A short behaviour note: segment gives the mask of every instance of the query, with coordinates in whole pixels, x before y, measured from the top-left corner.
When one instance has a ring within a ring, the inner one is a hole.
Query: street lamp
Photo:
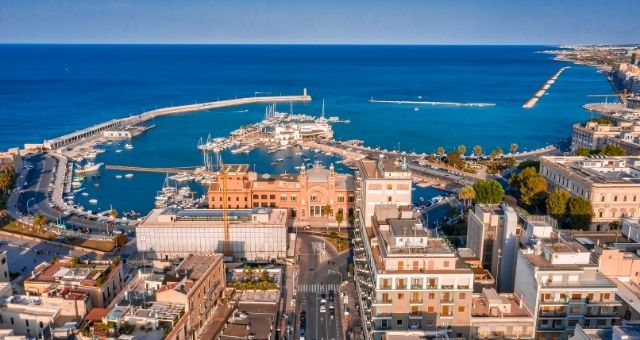
[[[29,203],[34,200],[35,200],[35,197],[34,197],[30,199],[29,199],[26,204],[27,206],[27,214],[30,214],[30,210]]]

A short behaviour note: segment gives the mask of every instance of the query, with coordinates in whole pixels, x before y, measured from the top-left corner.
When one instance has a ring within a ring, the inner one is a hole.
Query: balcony
[[[422,290],[423,288],[422,284],[412,284],[411,287],[412,290]]]
[[[411,304],[421,304],[423,301],[422,297],[420,297],[416,299],[411,298],[410,301]]]
[[[454,288],[454,285],[443,285],[442,284],[441,289],[448,289],[450,290]]]
[[[440,299],[441,303],[453,304],[454,302],[454,300],[452,296],[450,297],[443,297]]]
[[[402,290],[407,288],[407,285],[405,284],[397,284],[396,287],[396,289]]]
[[[417,312],[415,313],[410,313],[409,315],[409,319],[421,319],[423,316],[421,312]]]
[[[437,285],[427,285],[426,289],[436,289],[438,288]]]
[[[384,319],[388,319],[392,318],[392,314],[390,313],[377,313],[371,317],[373,318]]]
[[[392,299],[378,299],[374,301],[373,300],[372,305],[391,305],[392,303]]]
[[[468,285],[458,285],[458,289],[468,289],[471,287]]]

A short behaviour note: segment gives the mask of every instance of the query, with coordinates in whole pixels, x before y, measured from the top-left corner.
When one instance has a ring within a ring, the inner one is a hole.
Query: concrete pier
[[[552,86],[565,69],[569,68],[568,66],[566,67],[562,67],[547,80],[540,89],[538,89],[532,97],[521,106],[524,108],[533,108],[550,87]]]
[[[101,136],[104,131],[140,124],[152,119],[166,115],[172,114],[206,110],[218,108],[250,104],[263,103],[292,102],[306,102],[311,101],[311,97],[307,93],[306,87],[302,95],[280,96],[258,96],[217,101],[197,104],[193,104],[163,108],[145,112],[138,115],[120,119],[115,119],[77,131],[49,140],[45,140],[42,146],[44,149],[51,150],[60,148],[92,138]]]

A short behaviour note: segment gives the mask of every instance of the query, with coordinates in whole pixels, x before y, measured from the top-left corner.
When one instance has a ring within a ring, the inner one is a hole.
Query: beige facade
[[[540,173],[547,179],[550,189],[559,188],[567,190],[573,195],[580,196],[591,201],[593,210],[592,230],[607,231],[611,222],[627,217],[637,217],[640,212],[640,158],[629,156],[595,158],[587,157],[541,157]]]
[[[371,226],[374,210],[377,205],[410,206],[412,204],[411,195],[412,177],[406,163],[399,159],[383,159],[379,160],[367,159],[362,159],[359,164],[358,174],[360,178],[360,191],[362,203],[362,211],[364,214],[364,222],[367,227]]]
[[[7,253],[6,251],[2,251],[4,252],[0,252],[0,282],[10,282],[10,274],[8,266]]]
[[[181,281],[162,287],[156,294],[156,300],[160,302],[180,303],[185,305],[185,313],[180,319],[165,339],[173,340],[198,339],[198,332],[204,326],[207,319],[211,317],[216,306],[220,305],[225,292],[225,275],[222,254],[212,254],[208,255],[189,255],[176,269],[176,274],[181,276]]]
[[[618,289],[617,293],[618,299],[622,302],[622,306],[618,308],[618,313],[622,319],[635,321],[640,320],[640,302],[637,297],[640,296],[640,257],[635,252],[625,251],[618,249],[604,249],[599,259],[599,269],[601,273],[609,278],[617,285]]]
[[[332,164],[328,169],[318,164],[309,169],[302,165],[298,174],[262,175],[249,171],[248,165],[225,165],[226,178],[220,179],[224,183],[216,182],[212,183],[208,190],[208,196],[209,208],[222,208],[225,195],[222,189],[226,183],[227,207],[231,209],[242,209],[263,207],[282,208],[287,209],[291,222],[301,221],[307,221],[313,218],[327,218],[331,224],[336,224],[335,215],[340,211],[343,216],[343,225],[347,223],[348,217],[353,215],[355,205],[354,182],[353,175],[336,173]],[[323,208],[328,205],[332,208],[326,217]]]
[[[473,288],[473,272],[454,252],[444,240],[430,236],[420,223],[412,217],[411,210],[402,211],[392,205],[377,205],[374,211],[371,242],[371,254],[373,262],[373,277],[375,288],[372,294],[372,316],[374,327],[374,338],[381,338],[386,331],[421,331],[434,334],[445,328],[453,338],[467,338],[469,329]]]
[[[534,339],[535,333],[535,320],[531,312],[519,297],[512,294],[499,294],[493,289],[484,289],[482,293],[473,295],[471,314],[471,328],[470,339]]]
[[[621,305],[616,299],[617,286],[598,271],[598,266],[591,262],[591,253],[577,242],[559,239],[546,241],[531,248],[525,248],[518,253],[514,292],[532,312],[536,318],[536,339],[567,339],[578,325],[590,328],[610,328],[620,321],[615,309]]]

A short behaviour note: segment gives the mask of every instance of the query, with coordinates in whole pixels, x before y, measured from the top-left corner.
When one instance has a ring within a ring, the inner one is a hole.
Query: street
[[[335,340],[342,339],[342,308],[340,294],[340,285],[342,278],[346,276],[348,250],[339,254],[329,245],[324,246],[323,238],[317,236],[298,234],[296,260],[297,278],[296,287],[298,306],[296,315],[300,316],[300,312],[305,311],[306,315],[305,339],[318,340]],[[296,339],[300,339],[300,321],[298,317],[295,325]],[[333,291],[334,302],[331,303],[330,291]],[[321,305],[325,307],[321,312]]]

